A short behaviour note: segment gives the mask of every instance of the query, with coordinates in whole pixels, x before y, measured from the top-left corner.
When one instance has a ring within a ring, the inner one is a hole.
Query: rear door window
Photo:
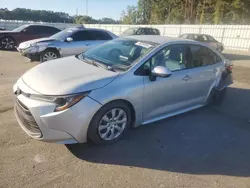
[[[77,31],[72,35],[73,41],[84,41],[91,40],[95,40],[92,34],[90,33],[92,32],[87,31],[83,30],[85,31]]]
[[[43,26],[34,26],[34,32],[37,34],[43,34],[47,33],[46,28]]]
[[[208,39],[206,35],[199,35],[198,37],[198,41],[203,42],[208,42]]]
[[[203,46],[197,45],[189,45],[188,52],[189,50],[189,59],[188,68],[193,68],[205,66],[212,65],[218,63],[220,63],[222,60],[218,55],[208,48]]]
[[[143,34],[148,35],[152,35],[152,30],[150,28],[146,28],[144,29],[145,33]]]
[[[92,38],[94,38],[96,40],[111,40],[112,38],[107,32],[101,31],[91,31]]]
[[[44,31],[49,34],[54,34],[60,31],[59,29],[52,27],[46,27],[45,26]]]
[[[54,34],[58,32],[59,30],[55,28],[46,26],[33,26],[33,29],[36,34]]]
[[[216,42],[216,41],[212,36],[208,35],[207,36],[208,40],[211,42]]]

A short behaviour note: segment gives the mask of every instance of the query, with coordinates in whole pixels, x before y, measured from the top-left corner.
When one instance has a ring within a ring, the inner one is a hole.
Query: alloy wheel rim
[[[5,49],[13,49],[14,47],[14,41],[12,39],[8,38],[4,38],[1,43],[2,47]]]
[[[98,130],[99,135],[103,140],[110,141],[115,139],[121,135],[125,128],[127,123],[127,115],[123,109],[119,108],[114,108],[106,113],[101,119],[99,123]]]
[[[57,59],[57,55],[53,52],[46,52],[43,57],[43,61],[47,61],[55,59]]]

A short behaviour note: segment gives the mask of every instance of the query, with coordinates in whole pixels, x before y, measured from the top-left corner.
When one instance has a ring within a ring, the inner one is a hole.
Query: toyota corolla
[[[113,143],[120,139],[130,127],[136,127],[198,108],[210,103],[221,101],[228,85],[232,84],[231,73],[233,67],[231,62],[223,57],[219,52],[200,42],[157,36],[130,36],[110,41],[100,46],[90,49],[78,55],[50,61],[47,63],[38,65],[25,73],[13,87],[16,98],[15,105],[15,115],[20,126],[27,134],[37,140],[60,143],[83,143],[89,141],[99,144],[108,144]]]

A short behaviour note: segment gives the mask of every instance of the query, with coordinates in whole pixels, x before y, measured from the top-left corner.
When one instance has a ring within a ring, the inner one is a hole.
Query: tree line
[[[74,20],[73,19],[69,14],[62,12],[57,12],[42,10],[34,10],[21,8],[17,8],[13,10],[9,10],[6,8],[1,8],[0,11],[0,19],[7,20],[20,20],[24,21],[49,22],[58,22],[73,23]]]
[[[119,24],[121,23],[120,20],[115,20],[111,18],[107,18],[105,17],[101,19],[95,19],[89,16],[85,16],[87,15],[83,16],[75,16],[74,19],[74,23],[79,24]]]
[[[34,10],[21,8],[17,8],[13,10],[9,10],[6,8],[0,8],[0,19],[9,20],[17,20],[43,22],[77,23],[78,24],[154,24],[250,24],[250,0],[138,0],[137,6],[128,6],[126,10],[121,13],[121,20],[116,20],[109,18],[95,19],[89,16],[85,16],[81,15],[77,16],[70,16],[69,14],[62,12],[57,12],[42,10]]]
[[[250,0],[138,0],[137,6],[128,6],[126,10],[122,12],[121,22],[124,24],[250,24]]]
[[[42,10],[34,10],[21,8],[17,8],[12,10],[8,10],[7,8],[1,8],[0,11],[0,19],[7,20],[20,20],[25,21],[46,22],[50,22],[67,23],[88,24],[117,24],[121,21],[117,21],[111,18],[109,18],[95,19],[89,16],[70,16],[69,14],[62,12],[58,12]]]

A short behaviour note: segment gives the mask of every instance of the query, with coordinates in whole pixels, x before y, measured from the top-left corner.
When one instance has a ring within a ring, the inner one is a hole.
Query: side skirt
[[[150,120],[148,120],[142,123],[142,125],[148,124],[153,122],[157,121],[170,117],[175,116],[189,111],[205,106],[203,105],[197,105],[187,108],[184,109],[176,112],[167,114],[156,118],[154,118]]]

